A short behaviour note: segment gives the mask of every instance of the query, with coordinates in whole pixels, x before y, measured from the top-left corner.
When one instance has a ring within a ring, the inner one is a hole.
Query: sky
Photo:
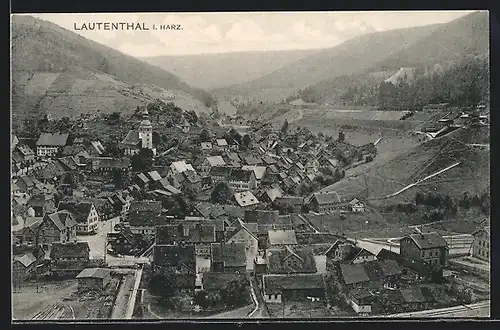
[[[35,14],[31,15],[54,23],[94,41],[101,43],[136,57],[236,52],[243,51],[261,51],[328,48],[339,44],[353,37],[373,32],[439,23],[445,23],[467,14],[473,11],[438,11],[386,12],[366,11],[364,12],[256,12],[234,13],[121,13]],[[83,24],[98,23],[138,23],[150,30],[134,30],[121,29],[115,30],[84,30]],[[175,26],[175,29],[160,30],[159,25]]]

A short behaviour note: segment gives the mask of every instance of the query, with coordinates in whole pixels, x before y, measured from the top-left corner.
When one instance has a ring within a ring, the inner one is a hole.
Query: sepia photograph
[[[196,321],[236,320],[240,322],[305,320],[486,319],[490,317],[490,32],[489,11],[386,11],[54,13],[11,14],[10,31],[11,63],[10,158],[11,180],[11,322]]]

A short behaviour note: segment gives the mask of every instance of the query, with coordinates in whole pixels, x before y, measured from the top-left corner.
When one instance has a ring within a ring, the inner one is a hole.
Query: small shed
[[[78,291],[85,291],[94,290],[99,291],[104,289],[111,280],[111,275],[109,269],[101,268],[86,268],[80,272],[77,276],[78,284]]]

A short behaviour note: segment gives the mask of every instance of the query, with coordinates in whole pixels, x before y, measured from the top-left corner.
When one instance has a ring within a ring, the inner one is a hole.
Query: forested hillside
[[[410,80],[404,77],[395,84],[384,82],[381,76],[376,77],[368,75],[344,76],[329,80],[302,90],[297,95],[305,101],[322,104],[327,103],[342,106],[358,106],[377,107],[384,110],[418,110],[427,104],[445,102],[455,106],[468,106],[473,107],[481,101],[489,101],[489,60],[487,56],[467,57],[457,64],[442,72],[438,71],[425,73],[424,69],[416,69],[414,78]]]

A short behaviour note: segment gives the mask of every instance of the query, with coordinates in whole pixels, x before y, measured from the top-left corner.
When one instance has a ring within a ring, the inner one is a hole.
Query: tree
[[[336,139],[340,142],[344,142],[345,140],[345,133],[343,131],[339,131],[338,135],[338,139]]]
[[[195,292],[194,299],[193,299],[195,304],[205,309],[206,308],[210,306],[210,301],[208,296],[208,292],[204,290],[200,290],[200,291]]]
[[[131,159],[132,170],[134,171],[138,171],[142,172],[150,170],[152,166],[152,162],[153,152],[150,150],[145,148],[141,148],[139,153],[132,156]]]
[[[159,296],[168,297],[172,296],[175,292],[174,286],[170,277],[167,273],[161,271],[154,274],[151,278],[148,284],[151,292]]]
[[[110,114],[108,118],[108,123],[111,124],[115,125],[119,123],[120,121],[120,116],[121,116],[120,112],[114,112]]]
[[[289,127],[289,124],[287,119],[285,119],[283,126],[281,128],[281,132],[285,135],[286,135]]]
[[[219,182],[215,187],[211,194],[211,201],[214,203],[221,204],[225,204],[229,201],[232,196],[232,191],[228,184],[224,182]]]
[[[206,129],[204,129],[200,132],[200,136],[199,137],[201,142],[205,142],[210,141],[211,136],[210,132]]]
[[[243,281],[236,280],[229,282],[226,287],[222,288],[219,292],[221,300],[224,301],[227,306],[237,306],[241,304],[246,302],[246,297],[248,296],[245,283]]]

